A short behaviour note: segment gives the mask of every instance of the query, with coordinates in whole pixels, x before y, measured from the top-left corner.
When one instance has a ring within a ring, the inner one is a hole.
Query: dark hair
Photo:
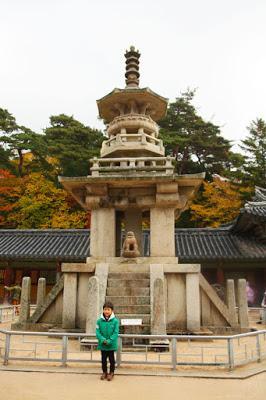
[[[106,308],[111,308],[113,311],[114,307],[113,304],[109,301],[108,301],[104,303],[103,308],[103,309]]]

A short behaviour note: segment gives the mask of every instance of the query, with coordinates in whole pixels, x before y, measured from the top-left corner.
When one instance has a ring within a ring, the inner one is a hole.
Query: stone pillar
[[[234,280],[230,279],[228,279],[226,283],[226,300],[228,308],[229,314],[229,318],[231,327],[236,327],[238,324],[238,319],[237,317],[236,306],[235,291]]]
[[[154,292],[155,282],[158,279],[164,282],[164,277],[163,264],[150,264],[150,289],[151,309],[151,327],[155,325],[154,320],[157,318],[154,314],[156,305],[155,307],[154,301],[155,303],[156,301]],[[166,316],[165,318],[165,324],[166,322]]]
[[[186,300],[187,322],[187,330],[193,332],[198,332],[200,329],[200,301],[199,278],[199,274],[191,273],[186,273]]]
[[[131,210],[133,209],[130,209],[125,211],[125,232],[132,231],[134,232],[137,242],[139,250],[141,256],[143,256],[142,234],[142,211],[137,209]]]
[[[240,327],[245,329],[249,328],[248,309],[247,297],[246,292],[246,280],[244,279],[238,279],[237,293],[238,299],[239,320]]]
[[[98,278],[99,282],[99,303],[98,316],[102,311],[103,305],[105,301],[107,285],[108,276],[109,268],[109,264],[107,263],[97,263],[96,265],[95,272],[95,276]]]
[[[111,257],[115,257],[115,210],[116,209],[112,208],[93,209],[91,215],[90,254],[93,257],[105,257],[103,256]]]
[[[99,297],[100,291],[99,280],[97,276],[94,276],[89,279],[88,286],[88,306],[86,320],[86,333],[89,334],[95,334],[96,324],[97,320],[99,317]]]
[[[31,284],[31,278],[29,277],[24,277],[22,281],[21,300],[21,304],[19,320],[20,323],[26,323],[30,316],[30,304]]]
[[[65,273],[64,276],[64,280],[63,303],[63,314],[62,327],[65,329],[73,329],[75,328],[76,312],[77,290],[77,273]]]
[[[116,248],[115,253],[116,257],[120,257],[121,255],[121,248],[122,248],[121,244],[122,224],[122,212],[118,211],[116,211],[116,236],[115,240],[116,244]]]
[[[36,305],[38,308],[42,306],[44,303],[46,295],[46,279],[44,278],[40,278],[38,279],[37,296],[37,300]]]
[[[151,329],[151,334],[158,335],[166,335],[166,322],[165,301],[164,280],[161,278],[156,278],[154,282],[153,293],[153,317]]]
[[[150,257],[175,257],[175,219],[175,212],[174,208],[164,209],[166,208],[151,208],[150,213]]]

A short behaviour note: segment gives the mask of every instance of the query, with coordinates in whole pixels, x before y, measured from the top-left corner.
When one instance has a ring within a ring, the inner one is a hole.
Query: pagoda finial
[[[127,50],[125,54],[126,60],[126,71],[125,75],[126,79],[126,86],[127,88],[134,87],[139,87],[139,75],[140,77],[139,70],[139,60],[140,54],[138,50],[136,50],[134,46],[130,46],[130,50]]]

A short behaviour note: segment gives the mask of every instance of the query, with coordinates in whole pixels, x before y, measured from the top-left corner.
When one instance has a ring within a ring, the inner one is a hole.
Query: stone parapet
[[[92,164],[91,171],[92,177],[96,177],[102,175],[119,175],[127,173],[132,174],[132,173],[145,174],[143,175],[151,174],[152,176],[156,176],[156,173],[169,175],[173,175],[174,171],[174,167],[173,163],[176,158],[168,156],[166,157],[141,157],[111,158],[107,158],[103,159],[95,158],[91,160]]]
[[[144,133],[136,133],[132,134],[120,133],[102,143],[101,153],[101,157],[106,157],[111,155],[116,156],[121,155],[122,157],[129,156],[134,154],[139,156],[152,155],[165,156],[165,151],[162,140],[158,139],[151,135]]]
[[[133,114],[129,114],[121,115],[113,119],[109,124],[107,131],[108,136],[111,137],[120,133],[136,133],[140,131],[145,132],[153,136],[157,137],[159,133],[159,127],[156,122],[152,120],[152,119],[149,115],[139,114]]]

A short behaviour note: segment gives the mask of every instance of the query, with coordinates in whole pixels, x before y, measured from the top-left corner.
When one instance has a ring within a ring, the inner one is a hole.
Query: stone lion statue
[[[137,241],[134,232],[130,231],[128,232],[127,232],[125,240],[123,244],[122,255],[122,257],[129,258],[134,258],[140,256],[140,252],[139,251]]]

